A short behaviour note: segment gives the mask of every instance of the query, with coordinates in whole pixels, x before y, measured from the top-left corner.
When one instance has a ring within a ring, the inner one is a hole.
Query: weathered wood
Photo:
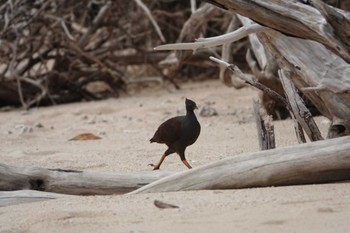
[[[277,73],[279,68],[277,63],[274,57],[265,49],[263,45],[259,40],[256,34],[249,34],[249,38],[251,49],[248,49],[246,53],[246,60],[252,72],[258,81],[264,85],[275,91],[282,96],[285,97],[283,87],[278,77]],[[287,118],[291,115],[285,105],[279,101],[273,98],[263,91],[260,95],[261,103],[263,107],[266,111],[268,115],[272,115],[273,119],[278,120],[282,120]],[[246,17],[239,15],[237,16],[245,27],[256,24],[255,22]]]
[[[279,74],[281,82],[284,88],[287,98],[292,110],[295,117],[305,131],[311,141],[323,140],[321,133],[316,124],[310,112],[305,105],[304,102],[297,92],[297,90],[294,85],[289,79],[293,79],[292,74],[286,71],[279,70]],[[288,76],[290,78],[287,78],[287,74]]]
[[[48,169],[32,167],[17,167],[0,164],[0,191],[24,190],[25,189],[51,192],[76,195],[96,195],[119,194],[127,193],[166,176],[173,174],[173,172],[159,171],[154,171],[134,173],[103,173],[56,169]]]
[[[348,39],[344,40],[335,33],[332,26],[323,16],[318,10],[311,6],[298,1],[282,0],[253,0],[249,1],[241,0],[210,0],[209,2],[249,18],[259,23],[288,35],[316,41],[324,45],[346,61],[350,63],[350,44],[348,43]],[[334,8],[335,11],[346,19],[346,13],[339,9]]]
[[[221,65],[225,65],[233,74],[243,80],[247,83],[264,92],[277,99],[283,103],[286,107],[290,107],[288,105],[288,103],[284,97],[283,97],[278,93],[262,84],[256,80],[252,79],[254,78],[250,76],[243,73],[236,65],[230,64],[214,57],[210,57],[211,60],[216,62]]]
[[[61,194],[46,192],[31,190],[21,190],[17,191],[0,191],[0,207],[19,204],[31,202],[41,201],[62,198],[72,197],[72,195]]]
[[[342,181],[350,179],[350,136],[301,144],[295,146],[269,150],[253,153],[237,155],[206,165],[160,179],[133,192],[131,194],[193,190],[214,189],[232,189],[258,187],[272,186],[291,185],[311,184]]]
[[[185,42],[192,41],[199,35],[203,26],[209,19],[220,12],[219,10],[210,4],[204,4],[193,13],[191,15],[189,19],[187,20],[182,28],[181,32],[177,41],[181,42]],[[176,51],[176,52],[169,54],[169,56],[163,60],[160,64],[170,70],[168,72],[171,79],[175,75],[176,71],[180,68],[184,61],[186,61],[193,53],[189,51]]]
[[[219,77],[219,78],[223,84],[224,83],[226,86],[233,87],[236,89],[238,89],[242,88],[246,86],[246,83],[234,75],[230,72],[229,72],[225,66],[220,66]],[[232,50],[232,43],[226,43],[222,45],[221,54],[221,58],[222,60],[227,62],[231,62],[233,53]],[[226,33],[229,33],[238,28],[239,23],[238,19],[236,15],[233,15],[230,23],[226,30]]]
[[[266,129],[267,145],[267,149],[272,149],[276,148],[275,143],[274,124],[273,126],[272,120],[272,116],[268,115],[266,115],[263,120],[265,131]]]
[[[350,84],[349,80],[350,74],[350,64],[349,64],[328,50],[319,43],[288,37],[276,32],[269,31],[269,32],[259,33],[258,36],[266,48],[276,57],[280,67],[295,74],[292,80],[293,84],[314,104],[321,113],[332,121],[342,122],[342,124],[346,129],[350,129],[350,94],[349,96]]]
[[[280,68],[298,74],[291,81],[316,107],[321,113],[332,121],[332,126],[335,125],[330,131],[337,130],[328,134],[331,138],[350,134],[350,97],[349,92],[350,88],[349,79],[350,75],[349,52],[349,44],[348,39],[344,39],[348,32],[342,34],[341,30],[347,30],[338,26],[342,22],[347,25],[349,21],[349,13],[338,9],[319,4],[317,0],[312,2],[322,13],[308,5],[293,1],[288,1],[284,0],[280,1],[273,0],[267,1],[256,0],[252,1],[230,0],[215,0],[216,3],[236,13],[242,14],[250,18],[259,23],[289,35],[313,40],[318,42],[309,41],[285,36],[273,30],[267,30],[256,34],[264,46],[276,59]],[[345,46],[337,46],[338,42]],[[322,45],[316,42],[324,43]],[[339,22],[335,22],[337,18]],[[332,52],[327,49],[330,48]]]
[[[254,34],[250,34],[248,35],[251,46],[251,50],[253,51],[254,55],[259,66],[259,71],[258,71],[258,68],[252,67],[250,66],[248,59],[247,61],[253,73],[256,77],[260,76],[259,72],[263,71],[267,70],[270,71],[274,69],[268,69],[267,65],[268,66],[271,65],[275,66],[275,62],[271,61],[269,54],[268,54],[263,46],[257,37],[255,33]],[[241,22],[243,26],[248,27],[249,25],[253,25],[256,23],[255,22],[246,17],[240,16],[242,15],[237,15],[238,18]],[[270,76],[274,74],[272,73],[267,73],[266,76]],[[250,49],[247,50],[250,51]]]
[[[334,34],[338,36],[348,46],[350,46],[350,12],[342,11],[331,6],[325,3],[320,0],[309,0],[310,4],[319,10],[319,11],[327,21],[332,26],[334,30]]]
[[[272,117],[265,114],[264,119],[261,115],[260,110],[260,102],[258,101],[254,101],[253,104],[254,113],[256,122],[258,135],[259,145],[261,150],[266,150],[275,148],[275,144],[274,127],[272,123]]]

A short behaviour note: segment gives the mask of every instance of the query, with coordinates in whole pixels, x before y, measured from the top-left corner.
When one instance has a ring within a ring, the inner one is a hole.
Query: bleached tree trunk
[[[345,61],[350,62],[350,45],[346,36],[348,36],[350,32],[349,27],[350,17],[348,12],[323,4],[320,0],[312,0],[311,3],[317,3],[327,9],[331,9],[338,14],[338,18],[342,20],[343,27],[332,27],[336,22],[325,20],[324,15],[327,14],[325,11],[321,13],[318,9],[301,1],[279,0],[253,0],[249,1],[241,0],[210,0],[209,2],[221,7],[249,18],[256,22],[287,35],[291,35],[295,37],[317,41],[327,47],[340,57],[342,57]],[[339,33],[340,34],[345,36],[338,37]],[[336,18],[331,19],[336,20]]]
[[[178,173],[159,171],[153,171],[141,173],[123,174],[85,172],[61,170],[51,170],[40,168],[28,168],[0,165],[0,183],[1,191],[26,190],[34,190],[79,195],[92,195],[121,194],[135,190],[130,194],[153,192],[162,192],[209,189],[232,189],[273,186],[311,184],[344,181],[350,179],[350,136],[302,144],[294,146],[246,154],[237,155],[193,169]],[[50,198],[41,196],[37,198]],[[16,197],[16,192],[11,196]],[[21,193],[17,197],[21,198]]]
[[[17,167],[0,164],[0,191],[27,190],[34,190],[76,195],[97,195],[120,194],[127,193],[168,175],[174,172],[159,171],[153,172],[154,171],[133,173],[102,173],[70,170],[54,169],[50,169],[31,167]]]
[[[232,189],[258,187],[289,185],[312,184],[341,181],[350,179],[350,137],[343,137],[335,139],[325,140],[310,143],[300,144],[296,146],[269,150],[253,153],[234,156],[200,167],[177,174],[161,179],[132,192],[132,194],[145,193],[169,192],[191,190],[216,189]]]
[[[245,26],[228,35],[213,38],[199,39],[193,44],[163,45],[156,49],[188,49],[195,50],[199,48],[208,48],[236,41],[249,33],[256,33],[257,37],[268,52],[274,56],[280,68],[292,74],[293,78],[292,82],[313,104],[321,113],[332,121],[328,136],[330,138],[342,136],[350,134],[350,47],[349,39],[350,33],[350,12],[332,7],[318,0],[307,1],[311,4],[306,4],[302,1],[276,0],[254,0],[250,1],[238,0],[210,0],[211,3],[240,15],[247,17],[264,26],[254,25]]]
[[[0,191],[0,207],[19,204],[33,202],[39,201],[50,200],[61,198],[73,197],[74,196],[64,194],[52,193],[48,192],[44,192],[32,190],[20,190],[18,191]]]

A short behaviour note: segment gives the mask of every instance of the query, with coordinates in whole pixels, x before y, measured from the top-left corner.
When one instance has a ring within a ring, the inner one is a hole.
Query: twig
[[[103,70],[107,72],[113,77],[117,79],[119,78],[125,82],[123,83],[127,83],[127,80],[120,74],[114,70],[113,70],[110,68],[105,64],[97,58],[94,56],[81,50],[75,43],[70,43],[71,48],[75,50],[75,51],[83,56],[99,65]]]
[[[140,0],[134,0],[141,8],[146,14],[150,20],[155,29],[159,36],[162,42],[164,42],[166,41],[161,31],[159,26],[158,25],[158,24],[153,17],[150,11],[146,5]]]
[[[71,34],[68,29],[64,21],[65,20],[61,20],[61,25],[64,30],[64,31],[69,39],[74,41],[75,39]]]
[[[267,115],[263,118],[260,113],[260,105],[259,101],[254,101],[253,103],[255,119],[256,119],[256,123],[257,127],[259,144],[261,150],[266,150],[275,148],[275,144],[274,127],[271,122],[272,122],[272,117]]]
[[[88,41],[90,35],[94,32],[95,32],[98,27],[108,11],[111,6],[111,2],[109,2],[101,8],[98,14],[93,21],[92,25],[89,28],[86,32],[80,39],[78,42],[79,49],[80,48],[86,47],[85,46]]]
[[[19,98],[23,108],[27,109],[27,105],[25,102],[22,91],[21,81],[20,76],[19,76],[15,67],[15,63],[17,58],[17,48],[20,40],[19,35],[19,33],[17,27],[14,27],[14,32],[15,30],[16,37],[15,41],[11,44],[12,52],[12,57],[11,61],[9,65],[9,69],[11,77],[15,79],[17,83],[17,87]]]

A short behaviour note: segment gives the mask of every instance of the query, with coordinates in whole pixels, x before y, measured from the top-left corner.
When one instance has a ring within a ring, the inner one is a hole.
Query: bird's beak
[[[194,109],[198,109],[197,104],[194,108]]]

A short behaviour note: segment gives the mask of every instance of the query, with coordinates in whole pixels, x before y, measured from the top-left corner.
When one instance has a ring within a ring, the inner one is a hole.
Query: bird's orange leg
[[[166,153],[164,153],[161,157],[160,161],[155,165],[153,164],[148,164],[153,167],[153,170],[158,170],[160,167],[162,163],[165,159],[166,157]]]
[[[190,170],[192,168],[190,164],[188,163],[186,159],[183,159],[182,161]]]

